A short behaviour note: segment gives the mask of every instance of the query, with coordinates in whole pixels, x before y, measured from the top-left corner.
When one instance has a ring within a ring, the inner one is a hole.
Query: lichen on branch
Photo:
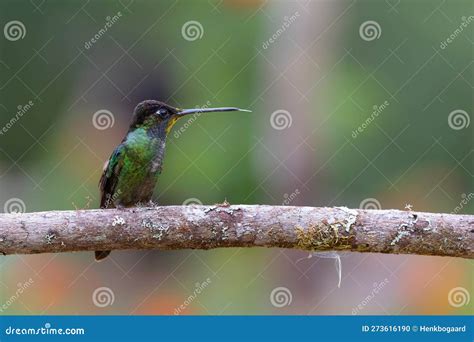
[[[60,252],[134,249],[205,249],[229,247],[265,247],[288,248],[315,251],[339,250],[359,252],[430,255],[474,258],[474,216],[391,210],[366,210],[341,207],[310,207],[247,205],[230,205],[226,203],[222,205],[206,206],[164,206],[111,209],[57,211],[15,214],[0,214],[0,253],[9,254],[55,253]]]

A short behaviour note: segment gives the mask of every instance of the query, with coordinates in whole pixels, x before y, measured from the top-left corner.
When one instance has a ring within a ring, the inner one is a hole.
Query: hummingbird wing
[[[122,168],[123,164],[123,158],[122,154],[124,149],[124,147],[121,143],[114,151],[105,166],[101,177],[99,182],[99,186],[101,193],[101,202],[100,204],[101,208],[114,207],[114,204],[111,200],[116,190],[116,187],[118,183],[120,172]]]

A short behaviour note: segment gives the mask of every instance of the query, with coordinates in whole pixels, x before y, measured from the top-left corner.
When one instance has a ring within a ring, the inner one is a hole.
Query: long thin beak
[[[182,110],[177,113],[178,115],[182,116],[190,114],[199,113],[220,112],[238,111],[245,112],[251,112],[250,110],[242,109],[235,107],[219,107],[215,108],[204,108],[186,109]]]

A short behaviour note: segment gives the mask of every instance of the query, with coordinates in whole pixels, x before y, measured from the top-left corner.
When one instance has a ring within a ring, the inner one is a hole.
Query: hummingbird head
[[[137,105],[135,109],[130,127],[132,130],[138,128],[161,128],[164,132],[168,133],[171,128],[177,120],[178,109],[159,101],[153,100],[145,100]]]
[[[163,102],[152,100],[145,100],[137,105],[135,109],[130,127],[131,131],[137,128],[147,128],[153,131],[163,132],[167,135],[173,126],[181,117],[191,114],[214,112],[239,111],[251,112],[248,110],[241,109],[234,107],[203,108],[185,109],[175,108]]]

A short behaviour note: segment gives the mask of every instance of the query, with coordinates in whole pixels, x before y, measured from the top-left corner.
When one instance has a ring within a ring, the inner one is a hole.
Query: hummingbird
[[[162,171],[166,139],[174,124],[181,118],[187,115],[193,114],[215,112],[228,112],[232,111],[251,112],[248,110],[232,107],[181,109],[156,100],[145,100],[137,105],[134,110],[131,122],[127,133],[121,142],[114,150],[105,165],[99,183],[101,195],[100,207],[104,209],[132,207],[137,205],[150,203],[158,178]],[[95,260],[100,261],[109,255],[111,251],[95,251]]]

